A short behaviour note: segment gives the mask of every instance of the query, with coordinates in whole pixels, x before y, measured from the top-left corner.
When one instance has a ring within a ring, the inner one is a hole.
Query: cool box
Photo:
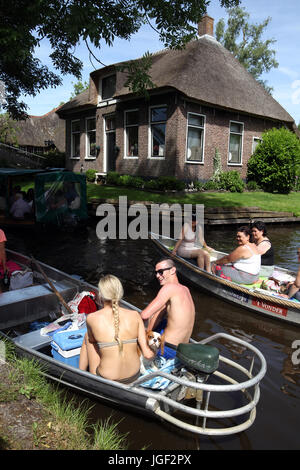
[[[86,332],[86,328],[83,328],[79,330],[68,331],[64,331],[58,332],[53,335],[53,340],[51,343],[51,347],[52,357],[57,360],[65,363],[74,367],[79,367],[79,361],[80,351],[84,337]]]

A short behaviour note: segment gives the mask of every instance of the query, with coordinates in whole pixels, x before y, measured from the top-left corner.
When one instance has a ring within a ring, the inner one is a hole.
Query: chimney
[[[201,36],[205,35],[206,34],[214,37],[214,19],[211,17],[207,15],[204,15],[202,19],[198,24],[198,35]]]

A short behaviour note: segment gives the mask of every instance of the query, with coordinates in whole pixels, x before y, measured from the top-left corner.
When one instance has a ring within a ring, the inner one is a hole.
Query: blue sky
[[[272,18],[265,32],[265,39],[275,39],[276,43],[272,46],[276,52],[276,59],[279,64],[278,68],[266,74],[262,78],[267,81],[269,86],[273,87],[273,96],[289,113],[294,119],[296,123],[300,123],[300,55],[299,50],[300,28],[300,0],[242,0],[241,4],[250,15],[250,23],[260,23],[268,17]],[[106,65],[125,60],[133,59],[142,56],[145,51],[154,52],[163,48],[155,32],[149,27],[144,27],[129,41],[123,41],[117,40],[111,48],[104,45],[101,50],[94,50],[96,56]],[[43,115],[64,101],[68,101],[73,90],[73,85],[77,80],[72,76],[64,76],[63,85],[54,89],[48,89],[39,93],[35,98],[26,96],[22,98],[28,106],[28,113],[32,115]],[[93,58],[94,68],[89,59],[89,55],[85,46],[79,46],[74,54],[83,61],[82,81],[88,80],[89,75],[93,70],[102,67]],[[215,25],[220,18],[226,19],[226,10],[220,7],[219,0],[211,0],[207,13],[215,19]],[[37,56],[50,67],[51,63],[49,59],[50,49],[47,43],[43,42],[37,51]]]

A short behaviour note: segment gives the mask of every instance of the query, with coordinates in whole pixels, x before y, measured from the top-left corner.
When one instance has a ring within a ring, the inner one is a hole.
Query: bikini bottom
[[[129,384],[133,382],[138,379],[140,375],[140,371],[138,371],[138,372],[130,377],[125,378],[116,380],[112,380],[123,384]],[[100,375],[98,371],[98,370],[98,367],[96,371],[97,376],[101,377],[105,379],[108,379]]]

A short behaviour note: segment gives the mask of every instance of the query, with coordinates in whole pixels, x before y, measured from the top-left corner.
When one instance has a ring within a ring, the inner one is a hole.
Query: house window
[[[80,157],[80,122],[81,121],[77,120],[71,122],[71,158],[74,158],[79,159]]]
[[[204,130],[205,118],[204,116],[192,113],[188,113],[188,122],[187,141],[186,158],[188,162],[203,162],[204,140]]]
[[[230,130],[229,149],[228,162],[231,164],[241,164],[242,160],[242,154],[243,132],[243,127],[244,127],[243,123],[234,122],[230,122]]]
[[[139,110],[133,110],[129,111],[125,111],[125,157],[138,157],[138,141],[139,119]]]
[[[262,141],[262,139],[258,137],[253,137],[252,150],[252,154],[254,153],[257,147]]]
[[[116,76],[115,74],[102,78],[101,85],[101,100],[107,100],[113,97],[114,94],[116,90]]]
[[[150,109],[150,121],[151,143],[151,157],[165,157],[165,142],[166,132],[167,110],[167,106],[162,106],[160,107],[155,107]]]
[[[96,119],[94,118],[87,118],[86,121],[86,158],[96,158]]]

